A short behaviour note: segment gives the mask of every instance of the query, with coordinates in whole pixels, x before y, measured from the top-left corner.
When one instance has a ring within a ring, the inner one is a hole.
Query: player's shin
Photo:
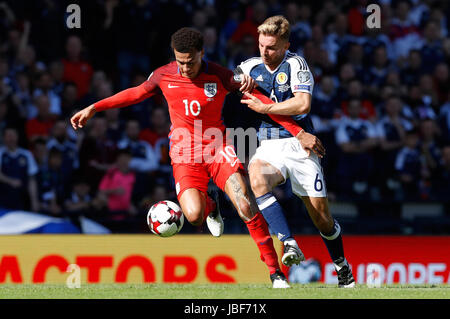
[[[271,274],[275,273],[279,268],[278,257],[273,245],[273,241],[270,235],[267,223],[261,213],[257,212],[254,217],[249,220],[245,222],[251,236],[257,245],[260,253],[261,260],[265,262],[268,267]]]
[[[338,222],[334,218],[334,224],[332,229],[329,233],[325,234],[321,233],[320,234],[326,246],[332,260],[335,264],[335,265],[338,270],[341,266],[340,264],[345,260],[344,253],[342,237],[341,232],[341,228]]]

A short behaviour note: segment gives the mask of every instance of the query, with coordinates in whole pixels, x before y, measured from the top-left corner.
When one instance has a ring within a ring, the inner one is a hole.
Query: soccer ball
[[[147,222],[150,229],[153,233],[159,236],[164,237],[169,237],[174,235],[178,233],[181,229],[184,223],[184,216],[179,205],[171,201],[165,200],[166,201],[161,201],[153,205],[149,210],[147,216]]]

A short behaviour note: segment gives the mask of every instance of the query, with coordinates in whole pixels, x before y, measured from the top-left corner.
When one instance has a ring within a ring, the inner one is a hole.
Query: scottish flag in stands
[[[80,222],[81,230],[77,227],[68,219],[49,216],[26,211],[0,209],[0,235],[7,235],[33,233],[67,233],[102,234],[106,234],[111,232],[108,229],[94,221],[84,217],[80,217]]]

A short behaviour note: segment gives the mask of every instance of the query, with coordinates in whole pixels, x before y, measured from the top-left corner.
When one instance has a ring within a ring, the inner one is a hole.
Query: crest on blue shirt
[[[217,83],[205,83],[204,86],[204,92],[207,97],[214,97],[216,95],[217,91]]]
[[[276,76],[276,82],[280,85],[282,85],[286,83],[288,79],[288,77],[286,73],[284,72],[279,72]]]

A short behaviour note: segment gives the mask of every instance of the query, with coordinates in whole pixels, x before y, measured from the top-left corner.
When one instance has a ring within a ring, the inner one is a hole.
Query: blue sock
[[[337,220],[334,220],[334,224],[333,228],[331,232],[327,234],[320,233],[323,240],[334,263],[338,263],[344,260],[344,254],[343,243],[341,233],[341,228]]]
[[[277,201],[272,192],[269,192],[255,199],[257,203],[260,211],[263,215],[273,233],[275,233],[280,241],[284,242],[287,239],[292,238],[292,235],[286,220],[284,212],[281,206]]]

